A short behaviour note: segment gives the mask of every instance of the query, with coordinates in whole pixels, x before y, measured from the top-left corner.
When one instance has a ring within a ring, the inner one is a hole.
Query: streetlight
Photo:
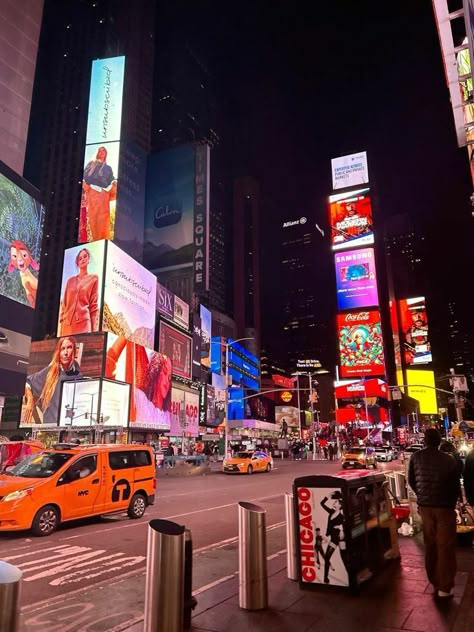
[[[222,343],[222,341],[212,341],[211,339],[211,344],[218,344],[221,346],[225,346],[226,355],[225,358],[225,412],[224,435],[224,459],[227,458],[228,448],[228,432],[229,428],[228,423],[228,405],[229,399],[228,395],[229,381],[228,365],[229,367],[228,356],[228,349],[233,345],[239,342],[247,340],[255,340],[255,337],[244,337],[234,340],[229,343]]]

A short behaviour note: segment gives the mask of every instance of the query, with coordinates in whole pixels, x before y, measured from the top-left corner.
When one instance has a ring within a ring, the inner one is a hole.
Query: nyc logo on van
[[[89,494],[89,490],[85,489],[87,490],[79,490],[78,492],[78,496],[87,496]]]

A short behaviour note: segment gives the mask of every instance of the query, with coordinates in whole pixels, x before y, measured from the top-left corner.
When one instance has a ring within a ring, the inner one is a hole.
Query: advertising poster
[[[346,251],[335,255],[336,278],[337,292],[337,301],[339,309],[351,309],[369,306],[378,306],[378,297],[376,273],[374,254],[374,248],[365,248],[363,249]]]
[[[64,257],[59,314],[57,336],[95,332],[100,330],[100,318],[102,303],[102,292],[104,273],[105,241],[101,240],[90,244],[77,246],[64,251]]]
[[[0,172],[0,295],[34,309],[36,302],[40,257],[44,218],[44,208],[40,203],[11,180]],[[8,320],[3,313],[0,318],[6,326]]]
[[[154,341],[156,295],[156,277],[110,241],[107,246],[104,301],[103,330],[121,335],[146,347],[153,348]]]
[[[312,488],[298,487],[296,491],[298,510],[299,535],[298,552],[301,563],[301,581],[305,583],[339,586],[349,586],[347,545],[344,527],[345,520],[342,494],[340,489],[328,488]]]
[[[192,316],[193,323],[192,342],[192,374],[193,378],[200,379],[201,373],[201,320],[200,315],[193,311]],[[217,345],[211,345],[211,349],[212,348]]]
[[[421,414],[438,414],[438,409],[435,386],[434,372],[430,370],[407,369],[406,374],[406,381],[408,385],[408,395],[419,401],[419,409]]]
[[[174,297],[174,312],[173,319],[176,324],[188,330],[190,321],[190,309],[188,304],[176,295]]]
[[[417,298],[403,299],[399,301],[399,305],[404,356],[406,364],[410,365],[421,364],[427,364],[432,362],[432,356],[429,336],[429,332],[425,301],[425,297],[415,297]]]
[[[206,414],[205,425],[213,427],[219,426],[225,419],[225,390],[222,394],[213,386],[207,384],[206,403]]]
[[[379,310],[369,310],[360,312],[351,312],[337,315],[337,321],[341,370],[341,377],[346,377],[370,375],[381,375],[385,372],[382,330]]]
[[[191,379],[191,337],[184,334],[180,331],[170,326],[163,322],[160,322],[160,326],[159,349],[161,353],[171,358],[172,368],[173,375],[174,374],[187,379]]]
[[[94,427],[99,421],[99,398],[101,386],[101,379],[94,380],[77,380],[70,383],[66,382],[62,383],[62,390],[61,407],[59,419],[59,426]]]
[[[335,190],[364,184],[368,184],[369,180],[367,158],[366,151],[335,158],[331,160],[332,176],[333,189]]]
[[[175,295],[169,290],[158,282],[156,284],[156,310],[161,314],[170,320],[174,320],[174,309]]]
[[[94,60],[92,66],[86,139],[86,145],[120,140],[121,130],[122,108],[125,59],[123,55],[118,57]]]
[[[210,355],[212,319],[212,314],[206,307],[201,304],[200,307],[201,329],[201,364],[209,369],[211,361]]]
[[[170,426],[171,404],[171,385],[172,367],[170,357],[126,339],[125,337],[109,333],[107,337],[107,345],[105,377],[125,382],[131,385],[130,402],[130,421],[132,425],[163,430],[169,430]]]
[[[54,339],[50,339],[32,343],[25,389],[24,403],[22,409],[21,426],[36,425],[36,424],[57,425],[60,411],[61,384],[65,381],[76,381],[82,378],[96,378],[102,376],[103,372],[105,340],[105,334],[89,334],[85,335],[70,336]]]
[[[172,407],[170,436],[180,437],[184,435],[188,437],[197,437],[199,434],[199,392],[195,391],[191,392],[172,387]]]
[[[400,324],[398,315],[397,310],[397,305],[395,300],[389,300],[389,310],[391,327],[392,331],[392,335],[394,347],[394,353],[396,368],[401,370],[402,364],[401,346],[400,333]]]
[[[151,154],[148,160],[145,219],[144,265],[153,272],[178,269],[193,266],[193,247],[195,189],[195,149],[193,145],[183,145]]]
[[[331,230],[332,246],[333,250],[341,250],[347,248],[373,244],[374,238],[371,199],[369,193],[369,188],[330,196],[329,201],[330,222]]]
[[[275,419],[277,427],[281,437],[286,437],[289,431],[299,428],[299,423],[298,408],[293,406],[275,406]]]

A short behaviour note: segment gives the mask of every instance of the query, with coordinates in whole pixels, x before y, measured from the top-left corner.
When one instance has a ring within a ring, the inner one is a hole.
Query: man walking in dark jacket
[[[450,455],[439,451],[441,436],[437,429],[429,428],[425,433],[426,448],[414,453],[409,464],[409,483],[416,494],[419,511],[422,519],[425,549],[425,566],[429,581],[435,587],[435,594],[438,598],[445,599],[453,596],[453,590],[456,571],[456,522],[455,505],[460,492],[460,480],[455,461]]]
[[[474,507],[474,448],[468,454],[465,460],[464,473],[464,488],[467,500],[470,505]]]

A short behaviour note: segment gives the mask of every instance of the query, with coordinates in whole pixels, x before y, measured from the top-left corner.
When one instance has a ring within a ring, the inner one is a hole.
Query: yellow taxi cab
[[[130,518],[142,518],[147,506],[153,504],[156,487],[156,475],[153,451],[150,447],[142,445],[92,445],[82,446],[67,444],[57,444],[51,448],[33,454],[0,477],[0,531],[13,531],[31,529],[36,536],[47,536],[54,532],[61,522],[97,515],[127,511]]]
[[[270,455],[263,451],[248,451],[243,450],[236,453],[233,457],[225,459],[223,465],[223,473],[243,473],[251,475],[255,472],[270,472],[273,466],[273,460]]]
[[[341,462],[343,469],[354,468],[352,469],[361,468],[365,469],[371,466],[375,469],[377,466],[376,454],[374,449],[369,447],[351,447],[343,454]]]

